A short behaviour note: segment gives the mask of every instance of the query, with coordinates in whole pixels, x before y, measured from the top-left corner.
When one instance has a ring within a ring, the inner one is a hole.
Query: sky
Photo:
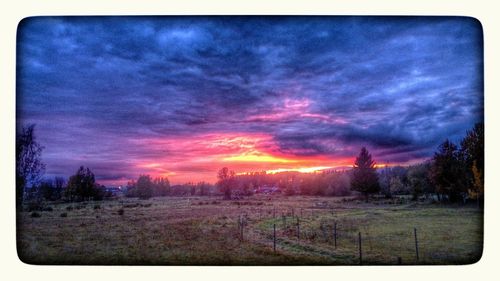
[[[378,165],[408,165],[429,159],[444,140],[459,141],[474,124],[484,120],[483,83],[483,39],[481,24],[472,18],[459,17],[331,17],[35,17],[25,19],[19,24],[17,38],[17,126],[36,124],[35,135],[43,147],[42,160],[46,165],[45,177],[69,177],[82,165],[87,166],[95,173],[98,182],[108,185],[121,185],[143,174],[168,177],[172,184],[199,181],[215,182],[217,169],[228,167],[238,173],[261,171],[274,172],[292,170],[304,172],[351,167],[361,147],[367,147]]]

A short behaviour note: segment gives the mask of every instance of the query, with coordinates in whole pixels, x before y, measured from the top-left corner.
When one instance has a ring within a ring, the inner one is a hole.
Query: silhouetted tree
[[[401,195],[409,193],[408,187],[404,184],[401,178],[401,177],[396,176],[392,176],[390,179],[389,183],[389,187],[391,194],[394,194]]]
[[[55,200],[61,199],[62,198],[65,181],[63,177],[55,177],[54,180],[54,186],[55,192],[54,190],[55,196]]]
[[[364,194],[367,201],[369,195],[378,192],[380,188],[378,181],[378,176],[375,167],[375,163],[372,159],[371,155],[364,146],[356,159],[354,164],[351,185],[351,189],[360,192]]]
[[[483,175],[476,166],[476,162],[474,160],[472,168],[473,176],[474,178],[472,187],[468,189],[469,198],[477,200],[478,207],[482,206],[480,205],[482,197],[483,199],[484,194],[484,190]]]
[[[467,134],[461,142],[460,153],[460,159],[463,163],[464,169],[463,179],[467,186],[469,196],[473,199],[478,200],[478,205],[482,198],[484,189],[483,185],[484,179],[484,123],[477,123],[471,131],[467,131]]]
[[[136,184],[137,188],[137,196],[141,199],[148,199],[152,197],[153,195],[153,189],[154,187],[153,182],[150,176],[148,175],[140,175],[138,179]]]
[[[466,132],[466,136],[462,140],[460,144],[460,155],[463,160],[464,161],[468,171],[471,173],[473,162],[476,161],[476,168],[480,171],[484,170],[484,123],[477,123],[472,130]]]
[[[299,189],[301,194],[304,195],[313,195],[314,193],[313,186],[314,182],[313,177],[311,174],[304,174],[300,182]]]
[[[155,178],[153,181],[153,196],[167,196],[170,192],[170,184],[168,178],[164,177],[158,177],[160,178]]]
[[[47,200],[53,200],[55,196],[55,188],[52,181],[50,180],[45,180],[43,181],[42,181],[37,189],[38,196],[42,199]]]
[[[71,201],[78,201],[96,199],[102,199],[101,195],[102,191],[101,192],[102,187],[95,184],[95,177],[88,167],[84,168],[82,165],[75,174],[69,178],[67,186],[65,192],[66,197]]]
[[[431,181],[436,185],[436,190],[439,194],[446,195],[449,201],[454,202],[458,201],[461,197],[461,193],[466,191],[463,178],[464,169],[459,157],[459,152],[457,146],[450,141],[447,140],[438,147],[438,151],[434,154],[433,161],[431,168]]]
[[[34,132],[35,125],[33,124],[26,127],[22,127],[20,131],[18,131],[16,138],[16,195],[18,206],[22,204],[24,196],[25,190],[28,186],[36,185],[40,180],[46,166],[41,161],[41,155],[43,148],[36,140]]]
[[[407,178],[408,176],[408,183],[414,200],[418,199],[419,195],[425,194],[434,193],[435,191],[433,186],[429,177],[430,165],[429,163],[420,163],[422,164],[414,165],[408,167]]]
[[[125,196],[128,197],[138,197],[137,192],[137,184],[135,180],[131,180],[127,182]]]
[[[224,195],[223,199],[227,200],[231,200],[231,195],[232,189],[235,183],[235,173],[234,171],[230,171],[227,167],[223,167],[223,168],[219,170],[217,175],[218,181],[218,185],[221,191]]]
[[[350,178],[348,173],[346,172],[334,172],[329,174],[329,177],[330,187],[332,190],[331,194],[327,194],[327,195],[338,196],[345,196],[350,195],[351,191],[350,190]]]
[[[209,184],[205,182],[199,182],[198,184],[197,182],[197,187],[199,190],[199,195],[204,196],[205,196],[209,194],[210,184]]]
[[[195,196],[196,194],[196,185],[192,184],[191,183],[190,190],[190,194],[191,196]]]
[[[387,198],[392,198],[392,193],[390,187],[390,183],[392,174],[391,172],[391,168],[387,166],[385,166],[385,167],[379,170],[379,184],[381,193]]]

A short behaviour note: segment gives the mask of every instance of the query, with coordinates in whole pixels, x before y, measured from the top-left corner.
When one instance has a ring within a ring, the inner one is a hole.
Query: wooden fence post
[[[243,237],[244,233],[244,228],[245,220],[243,216],[242,217],[242,221],[241,226],[242,224],[241,231],[241,238],[242,242],[244,239],[244,235]]]
[[[337,248],[337,224],[335,221],[334,226],[334,246],[336,250]]]
[[[300,239],[300,224],[298,216],[297,218],[297,239],[301,240]]]
[[[238,218],[238,234],[240,241],[241,239],[241,214]]]
[[[273,224],[273,249],[275,253],[276,251],[276,224]]]
[[[359,253],[359,264],[362,265],[362,247],[361,232],[358,233],[358,237]]]
[[[418,229],[414,228],[414,236],[415,242],[416,258],[417,263],[419,260],[419,252],[418,245],[417,230]]]

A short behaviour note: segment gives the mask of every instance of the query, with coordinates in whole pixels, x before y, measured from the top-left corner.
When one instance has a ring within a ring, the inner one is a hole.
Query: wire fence
[[[375,225],[367,218],[359,216],[354,219],[348,216],[338,216],[335,210],[325,209],[278,209],[274,208],[260,209],[256,208],[242,213],[238,219],[238,227],[239,239],[264,245],[275,252],[284,251],[311,254],[330,258],[333,264],[456,264],[467,263],[476,253],[465,255],[460,251],[456,250],[457,246],[453,240],[441,239],[449,234],[447,229],[442,229],[436,232],[436,227],[432,228],[420,225],[394,225],[387,221],[385,225]]]

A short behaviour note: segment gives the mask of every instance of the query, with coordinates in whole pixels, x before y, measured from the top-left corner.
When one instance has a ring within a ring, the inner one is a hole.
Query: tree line
[[[264,185],[270,185],[278,187],[280,192],[289,195],[343,196],[350,195],[354,192],[363,195],[367,201],[370,196],[377,194],[390,198],[395,195],[410,195],[415,200],[422,196],[436,196],[439,201],[457,202],[468,199],[476,200],[479,205],[484,198],[484,124],[478,123],[471,130],[467,131],[465,136],[458,145],[447,139],[438,147],[432,158],[414,165],[376,168],[376,164],[368,150],[364,146],[356,158],[352,169],[341,171],[326,171],[311,173],[286,172],[274,174],[269,174],[265,172],[249,173],[242,175],[237,175],[226,167],[219,170],[217,183],[224,195],[225,199],[231,199],[231,193],[235,191],[239,194],[250,195],[252,189]]]
[[[484,123],[477,123],[472,129],[467,131],[465,136],[458,145],[447,139],[438,146],[437,150],[431,159],[422,163],[405,167],[396,167],[380,169],[379,173],[374,172],[375,168],[370,155],[362,150],[356,161],[353,171],[353,181],[357,180],[358,184],[353,184],[353,189],[361,192],[366,195],[380,192],[389,197],[395,194],[411,194],[415,199],[422,195],[437,195],[439,200],[455,202],[467,199],[476,200],[480,205],[484,198]]]
[[[339,171],[332,170],[313,173],[285,172],[272,174],[264,172],[237,174],[225,166],[217,172],[217,181],[215,185],[203,182],[171,186],[167,177],[153,178],[149,175],[141,175],[135,180],[129,181],[125,189],[125,196],[146,199],[157,196],[212,195],[216,194],[223,195],[224,199],[251,195],[265,187],[271,188],[271,192],[279,192],[286,195],[345,196],[354,193],[362,194],[367,201],[375,193],[389,198],[395,195],[411,195],[414,200],[422,196],[437,196],[439,200],[454,202],[468,198],[482,203],[484,195],[484,125],[479,123],[469,130],[458,145],[447,139],[439,146],[431,159],[415,165],[377,168],[371,154],[364,146],[356,158],[352,169]],[[63,200],[69,201],[102,200],[113,196],[104,186],[97,183],[91,169],[82,166],[66,181],[60,177],[42,180],[45,165],[40,161],[43,148],[37,141],[34,132],[34,125],[21,128],[16,137],[16,191],[17,203],[22,204],[24,199]]]

